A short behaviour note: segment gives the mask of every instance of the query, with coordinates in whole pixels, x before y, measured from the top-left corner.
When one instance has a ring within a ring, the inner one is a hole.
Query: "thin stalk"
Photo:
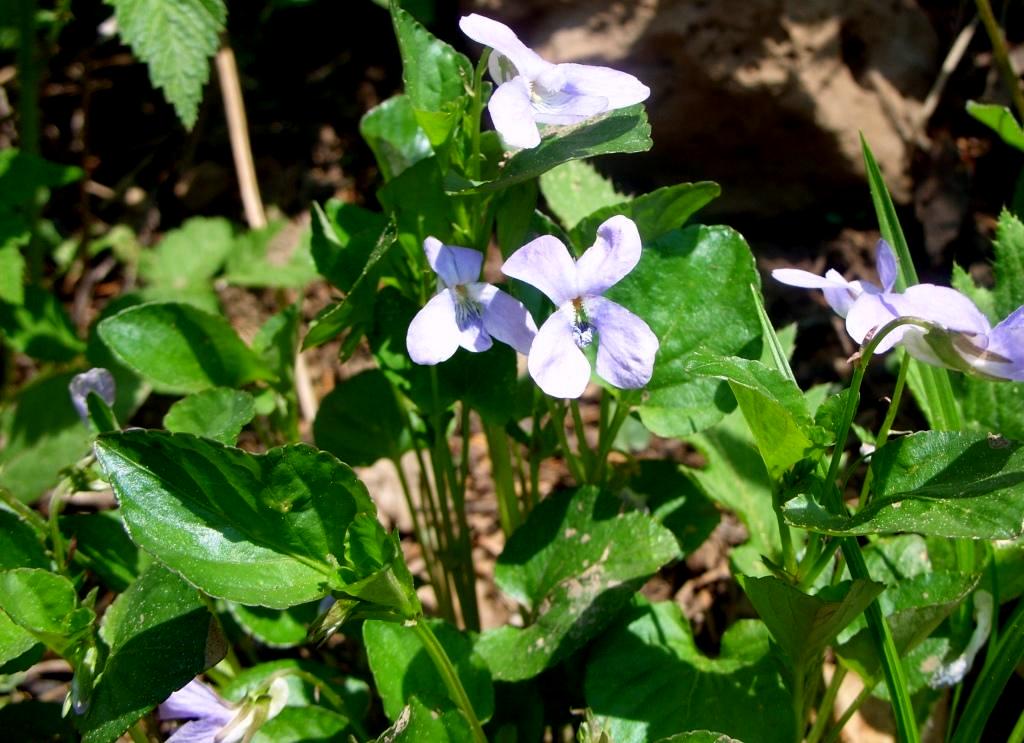
[[[21,150],[33,154],[39,153],[39,64],[36,34],[36,0],[15,0],[14,4],[18,31],[18,44],[16,60],[19,80],[19,142]]]
[[[150,743],[150,739],[146,731],[142,718],[133,724],[128,730],[127,732],[133,743]]]
[[[470,407],[463,402],[460,407],[460,428],[461,448],[459,464],[459,487],[464,493],[469,474],[470,464],[470,415],[471,411]]]
[[[31,527],[41,539],[45,539],[48,532],[48,524],[35,510],[28,507],[14,496],[11,492],[0,486],[0,500]]]
[[[464,687],[450,659],[427,623],[421,618],[407,623],[413,630],[423,645],[427,653],[441,677],[451,699],[464,715],[470,726],[473,738],[476,743],[486,743],[487,739],[480,722],[475,714]]]
[[[492,472],[498,504],[501,527],[507,539],[521,524],[521,513],[516,492],[510,452],[505,430],[500,426],[484,421],[483,426],[489,449],[492,467]]]
[[[836,666],[831,679],[820,704],[814,725],[805,739],[805,743],[817,743],[823,734],[832,716],[834,704],[842,683],[848,672],[844,666]]]
[[[570,448],[564,424],[564,418],[565,412],[564,407],[559,406],[554,399],[545,395],[545,399],[548,407],[554,428],[568,468],[576,483],[581,485],[586,482],[581,464]]]
[[[886,443],[898,410],[905,385],[910,363],[910,356],[904,349],[895,384],[886,415],[875,439],[875,446],[876,450]],[[858,501],[858,509],[863,508],[867,503],[874,472],[868,468]]]
[[[480,178],[481,125],[483,102],[482,88],[484,71],[487,69],[489,57],[491,52],[490,48],[485,48],[474,71],[473,92],[469,110],[470,122],[470,135],[471,143],[470,152],[469,173],[471,178],[475,180]]]
[[[595,469],[595,456],[588,443],[586,438],[585,429],[577,399],[570,400],[570,408],[573,421],[579,455],[582,460],[584,470],[588,483],[592,483]]]
[[[824,743],[834,743],[838,738],[843,728],[862,705],[869,699],[874,688],[878,684],[878,679],[866,683],[863,689],[845,711],[825,738]]]
[[[602,392],[602,423],[599,440],[599,446],[597,456],[597,470],[595,478],[596,482],[603,482],[607,466],[607,459],[618,433],[628,417],[632,404],[628,398],[628,393],[624,393],[616,402],[615,411],[609,423],[605,426],[604,422],[607,417],[605,406],[606,394]]]
[[[797,561],[793,543],[791,529],[784,519],[781,506],[780,495],[779,489],[773,485],[773,490],[772,499],[779,529],[781,545],[783,553],[783,561],[786,571],[792,575],[796,575],[798,571]]]
[[[1023,710],[1017,721],[1007,740],[1007,743],[1022,743],[1024,740],[1024,712]]]
[[[994,59],[1015,106],[1020,119],[1024,122],[1024,93],[1021,89],[1020,83],[1011,63],[1005,38],[994,16],[989,0],[976,0],[976,4],[980,17],[992,44]]]
[[[802,736],[806,728],[805,691],[805,672],[796,669],[794,675],[793,692],[792,699],[794,715],[798,737]]]

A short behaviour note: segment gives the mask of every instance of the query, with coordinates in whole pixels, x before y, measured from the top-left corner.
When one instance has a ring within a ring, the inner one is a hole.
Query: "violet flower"
[[[490,349],[493,337],[511,346],[521,353],[527,354],[537,330],[534,321],[522,303],[491,284],[479,281],[483,260],[482,252],[466,248],[444,245],[433,236],[424,240],[424,251],[430,266],[438,276],[439,291],[414,317],[407,331],[407,349],[413,361],[419,364],[433,365],[449,359],[460,346],[469,351],[478,352]]]
[[[649,96],[650,89],[633,76],[607,67],[570,63],[554,64],[546,61],[520,41],[509,26],[477,14],[462,17],[459,24],[463,32],[472,39],[494,50],[489,60],[489,71],[497,86],[487,106],[495,127],[506,145],[517,148],[531,148],[537,146],[541,139],[537,124],[562,125],[574,124],[599,114],[641,102]]]
[[[875,262],[883,287],[861,281],[847,281],[833,269],[823,277],[796,269],[778,269],[772,272],[772,277],[783,283],[804,288],[822,289],[830,306],[845,319],[847,332],[858,344],[864,344],[882,327],[899,318],[917,318],[925,325],[909,324],[895,328],[879,342],[875,353],[884,352],[899,344],[920,361],[993,379],[1024,380],[1024,306],[993,328],[986,317],[967,296],[952,288],[930,284],[913,285],[902,292],[893,292],[897,271],[896,260],[890,247],[884,240],[879,240]]]
[[[188,720],[168,738],[167,743],[236,743],[249,740],[262,725],[277,715],[286,705],[288,694],[287,683],[283,677],[277,677],[271,683],[266,692],[239,705],[230,705],[206,685],[195,679],[174,693],[159,706],[159,716],[161,720],[178,719]]]
[[[534,286],[550,298],[557,309],[542,325],[529,352],[528,370],[542,391],[554,397],[575,399],[582,394],[590,378],[590,364],[582,351],[597,338],[596,372],[615,387],[630,389],[643,387],[652,377],[654,358],[659,346],[656,336],[643,319],[601,295],[630,272],[640,259],[642,245],[636,225],[627,217],[619,215],[606,220],[597,230],[597,241],[577,261],[573,260],[564,244],[553,236],[541,236],[516,251],[503,265],[504,273]]]
[[[110,406],[114,404],[116,392],[115,380],[110,372],[104,368],[94,368],[74,376],[69,385],[69,391],[72,403],[82,422],[88,426],[90,418],[87,403],[87,397],[90,392],[95,393]]]

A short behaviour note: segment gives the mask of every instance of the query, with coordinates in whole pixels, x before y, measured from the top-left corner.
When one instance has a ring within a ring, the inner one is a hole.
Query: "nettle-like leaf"
[[[166,292],[212,292],[210,284],[214,276],[220,271],[232,248],[235,237],[233,227],[228,220],[221,218],[196,217],[188,220],[178,228],[165,233],[159,243],[141,254],[139,265],[139,275],[148,283]]]
[[[393,541],[386,536],[376,519],[376,509],[366,490],[351,469],[328,454],[300,444],[271,450],[263,455],[255,455],[186,434],[136,430],[99,436],[95,446],[97,458],[119,499],[125,524],[134,541],[170,568],[212,596],[248,604],[281,609],[319,599],[333,590],[389,607],[407,616],[419,610],[409,575]]]
[[[690,435],[714,424],[735,407],[735,400],[725,383],[689,372],[686,361],[697,350],[720,355],[759,356],[761,329],[750,285],[760,286],[752,254],[744,239],[734,230],[721,226],[692,226],[682,230],[674,230],[645,246],[638,266],[606,295],[643,318],[657,335],[660,344],[651,381],[638,408],[642,422],[655,434],[666,436]]]
[[[875,492],[867,505],[852,516],[832,515],[805,495],[787,502],[783,508],[786,521],[793,525],[824,533],[847,536],[901,532],[915,532],[925,535],[978,539],[1007,539],[1019,536],[1024,530],[1024,449],[1020,443],[999,438],[966,433],[933,431],[913,434],[890,442],[874,453],[871,463]]]
[[[607,492],[588,487],[572,492],[559,493],[543,501],[531,513],[526,522],[509,540],[494,571],[499,588],[526,608],[530,620],[524,628],[506,626],[481,634],[477,647],[498,680],[515,681],[530,678],[569,655],[602,630],[629,601],[632,595],[653,573],[680,554],[674,535],[645,513],[622,513],[622,502]]]
[[[443,681],[418,636],[408,628],[394,623],[371,620],[363,624],[363,641],[366,647],[367,656],[385,712],[390,720],[397,721],[411,698],[416,698],[438,714],[456,709],[451,701]],[[477,717],[483,723],[493,715],[495,701],[491,675],[484,660],[474,651],[472,640],[441,620],[430,622],[432,630],[452,662]]]
[[[191,305],[172,303],[149,303],[128,308],[100,322],[97,329],[102,340],[121,361],[152,384],[158,390],[177,394],[198,392],[214,387],[239,387],[258,380],[271,381],[274,377],[261,358],[242,341],[224,318],[207,313]]]
[[[100,633],[109,648],[109,654],[96,686],[86,714],[75,720],[85,743],[105,743],[116,740],[131,724],[197,675],[218,662],[224,656],[226,645],[218,624],[207,608],[197,590],[161,566],[153,564],[107,610]]]
[[[179,118],[188,129],[196,122],[204,87],[209,78],[210,68],[209,59],[218,49],[220,32],[224,29],[228,11],[222,0],[104,0],[115,9],[120,37],[130,46],[137,57],[147,64],[152,85],[163,91],[165,97],[174,107]]]
[[[573,125],[544,128],[539,146],[517,152],[501,168],[497,177],[492,180],[481,182],[471,182],[451,176],[447,184],[450,191],[458,193],[485,193],[501,190],[521,182],[532,179],[566,162],[607,154],[644,152],[651,148],[650,127],[643,104],[635,104]]]
[[[710,659],[696,647],[690,627],[677,604],[666,602],[650,605],[640,601],[617,621],[597,642],[588,661],[584,688],[587,702],[599,726],[617,743],[639,743],[658,740],[677,733],[703,729],[716,730],[741,740],[786,743],[797,739],[791,700],[783,681],[780,667],[771,650],[770,636],[764,624],[753,620],[741,620],[725,631],[718,658]]]
[[[540,189],[550,209],[566,229],[570,230],[584,218],[602,208],[624,203],[628,199],[617,191],[613,183],[600,174],[591,163],[581,160],[574,160],[562,164],[542,174],[539,179]]]

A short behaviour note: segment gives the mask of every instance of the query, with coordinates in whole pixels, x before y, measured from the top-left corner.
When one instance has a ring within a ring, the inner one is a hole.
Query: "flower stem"
[[[574,430],[577,441],[577,448],[582,461],[586,479],[588,483],[593,483],[593,479],[595,466],[595,456],[588,443],[586,437],[585,428],[577,399],[570,400],[570,408],[573,420]]]
[[[507,539],[521,524],[521,512],[516,492],[507,437],[504,429],[500,426],[484,421],[483,426],[489,449],[492,467],[492,475],[494,483],[502,529]]]
[[[486,743],[487,739],[483,731],[481,724],[476,716],[464,687],[449,657],[429,626],[421,617],[420,619],[412,620],[409,624],[420,640],[443,681],[450,697],[466,718],[470,726],[473,738],[476,743]]]
[[[844,666],[836,666],[831,679],[819,707],[815,722],[804,743],[817,743],[823,734],[831,718],[834,704],[842,683],[848,672]]]
[[[487,69],[489,57],[491,52],[490,48],[485,48],[478,62],[474,72],[473,91],[469,112],[470,118],[470,136],[471,140],[469,170],[469,176],[476,181],[480,177],[481,125],[483,101],[483,94],[482,87],[484,71]]]
[[[545,395],[545,400],[549,409],[552,425],[555,431],[568,468],[576,483],[580,485],[585,483],[584,472],[580,462],[570,448],[564,424],[565,409],[556,403],[554,399]]]

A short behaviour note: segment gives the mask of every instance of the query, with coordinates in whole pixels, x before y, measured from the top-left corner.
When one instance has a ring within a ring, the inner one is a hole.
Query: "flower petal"
[[[90,392],[95,393],[109,405],[115,404],[116,386],[113,375],[106,368],[93,368],[87,371],[74,376],[69,385],[69,391],[73,406],[84,424],[88,425],[89,417],[87,398]]]
[[[568,125],[577,123],[609,110],[609,100],[601,94],[589,95],[568,90],[565,75],[560,65],[549,68],[533,82],[531,101],[533,106],[535,120],[541,123],[556,125]]]
[[[564,244],[554,236],[546,235],[537,238],[513,253],[502,266],[502,270],[505,275],[525,282],[535,287],[542,292],[558,307],[580,296],[577,277],[577,267]]]
[[[159,705],[159,719],[210,719],[218,721],[218,726],[222,725],[232,718],[234,713],[220,697],[208,686],[194,679],[185,686],[171,694],[164,702]]]
[[[524,44],[508,26],[492,19],[474,13],[461,18],[459,22],[460,29],[470,38],[494,50],[507,59],[517,68],[518,72],[532,78],[551,65]],[[494,78],[500,83],[505,81],[498,78]]]
[[[583,353],[576,345],[573,338],[571,318],[564,310],[558,310],[545,321],[534,340],[528,358],[528,370],[542,391],[553,397],[568,399],[581,397],[590,379],[590,364]]]
[[[864,293],[853,303],[846,317],[846,329],[850,336],[859,344],[863,344],[878,330],[899,316],[898,312],[887,300],[897,295],[887,294],[874,294]],[[880,342],[874,353],[883,353],[891,348],[902,339],[909,326],[900,326],[888,334]]]
[[[432,365],[445,361],[452,356],[460,345],[461,335],[456,316],[455,300],[452,290],[446,288],[433,297],[417,314],[410,323],[407,333],[407,349],[412,360],[417,364]]]
[[[877,244],[876,249],[876,267],[882,286],[884,292],[891,292],[896,282],[898,275],[898,263],[894,253],[890,245],[884,239],[880,239]]]
[[[484,256],[480,251],[467,248],[446,245],[436,238],[429,236],[424,241],[423,248],[430,266],[448,287],[477,281],[480,275]]]
[[[534,320],[524,305],[518,300],[491,284],[477,284],[474,292],[475,298],[483,308],[482,318],[484,329],[494,338],[509,345],[522,354],[528,355],[537,330]]]
[[[598,345],[596,365],[598,375],[615,386],[624,389],[642,388],[651,379],[655,357],[659,347],[658,339],[645,321],[620,305],[603,297],[588,298],[586,307],[590,320],[598,331]]]
[[[622,215],[615,215],[599,226],[595,243],[579,259],[576,263],[580,293],[584,295],[600,295],[628,274],[638,263],[642,250],[642,243],[638,229],[632,220]]]
[[[836,271],[831,269],[825,273],[825,278],[845,285],[841,288],[837,287],[827,287],[822,289],[825,300],[837,315],[845,318],[853,304],[860,295],[864,293],[879,294],[878,289],[869,283],[858,281],[847,281]]]
[[[1024,380],[1024,305],[1012,313],[992,329],[988,336],[988,346],[979,358],[971,360],[972,366],[982,374],[1009,380]]]
[[[500,85],[493,93],[488,104],[488,110],[495,128],[505,144],[510,147],[525,149],[536,147],[541,141],[540,134],[534,116],[535,112],[525,80],[520,76]]]
[[[801,288],[817,289],[836,288],[844,288],[850,284],[837,273],[832,271],[825,277],[801,269],[784,268],[780,269],[774,269],[771,273],[772,278],[784,284]],[[838,280],[833,276],[839,276]]]
[[[222,728],[224,723],[207,718],[187,722],[176,730],[167,739],[166,743],[215,743],[216,737]]]
[[[986,335],[991,327],[986,317],[967,296],[952,288],[928,284],[919,284],[907,288],[902,294],[887,294],[889,301],[899,315],[918,317],[948,330],[980,335]]]
[[[572,63],[557,64],[565,79],[565,90],[576,95],[601,96],[608,99],[608,110],[629,106],[646,100],[650,94],[650,89],[635,77],[627,73],[607,67]]]

